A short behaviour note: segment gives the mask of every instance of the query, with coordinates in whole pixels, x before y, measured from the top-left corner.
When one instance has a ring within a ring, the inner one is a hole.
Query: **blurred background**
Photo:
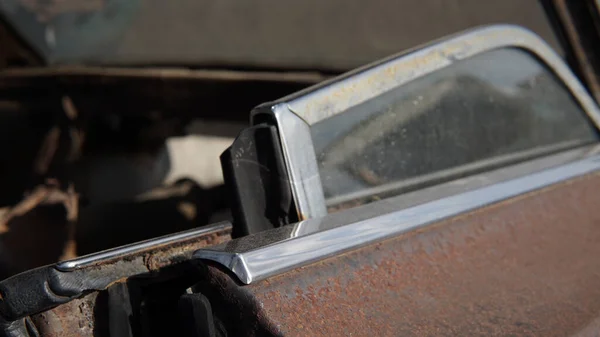
[[[238,1],[186,0],[167,1],[157,0],[2,0],[1,4],[5,17],[49,64],[80,63],[98,63],[116,65],[183,65],[197,67],[249,68],[299,70],[343,71],[471,27],[500,23],[518,24],[532,29],[557,49],[558,43],[541,3],[534,0],[408,0],[396,1],[376,0],[367,2],[355,0],[308,0],[299,2],[267,0]]]

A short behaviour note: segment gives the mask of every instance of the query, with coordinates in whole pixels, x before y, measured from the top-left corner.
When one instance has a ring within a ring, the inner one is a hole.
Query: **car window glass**
[[[330,205],[360,199],[361,203],[463,176],[492,167],[499,161],[505,164],[596,141],[598,136],[591,122],[567,89],[547,67],[526,51],[514,48],[505,48],[486,52],[453,64],[365,102],[333,117],[314,124],[311,131],[326,200]]]

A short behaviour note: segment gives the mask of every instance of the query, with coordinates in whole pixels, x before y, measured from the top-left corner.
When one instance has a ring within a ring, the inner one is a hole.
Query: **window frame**
[[[562,82],[596,127],[600,129],[600,111],[587,91],[557,53],[544,41],[534,33],[522,27],[511,25],[496,25],[478,28],[454,35],[445,39],[398,54],[360,68],[333,79],[270,103],[263,104],[254,109],[251,114],[251,123],[255,125],[266,121],[277,126],[293,197],[299,221],[327,215],[328,213],[310,130],[311,125],[342,113],[350,108],[407,83],[477,54],[502,48],[514,48],[523,50],[531,54],[547,66],[550,71]]]

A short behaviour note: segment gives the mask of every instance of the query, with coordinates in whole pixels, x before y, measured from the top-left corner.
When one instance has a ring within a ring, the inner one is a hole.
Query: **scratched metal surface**
[[[600,333],[598,319],[600,311],[600,229],[600,174],[593,174],[557,185],[435,224],[420,231],[382,242],[247,286],[240,286],[215,267],[209,267],[209,279],[203,291],[212,291],[212,301],[221,303],[214,310],[226,321],[237,322],[236,333],[247,335],[321,336],[472,335],[592,335]]]

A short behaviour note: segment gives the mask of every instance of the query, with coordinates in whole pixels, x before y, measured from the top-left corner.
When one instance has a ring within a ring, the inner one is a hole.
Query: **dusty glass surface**
[[[325,195],[329,205],[361,199],[361,203],[419,188],[497,167],[596,141],[597,137],[595,129],[581,108],[557,77],[533,56],[519,49],[506,48],[487,52],[456,63],[377,97],[334,117],[315,124],[311,130]]]

